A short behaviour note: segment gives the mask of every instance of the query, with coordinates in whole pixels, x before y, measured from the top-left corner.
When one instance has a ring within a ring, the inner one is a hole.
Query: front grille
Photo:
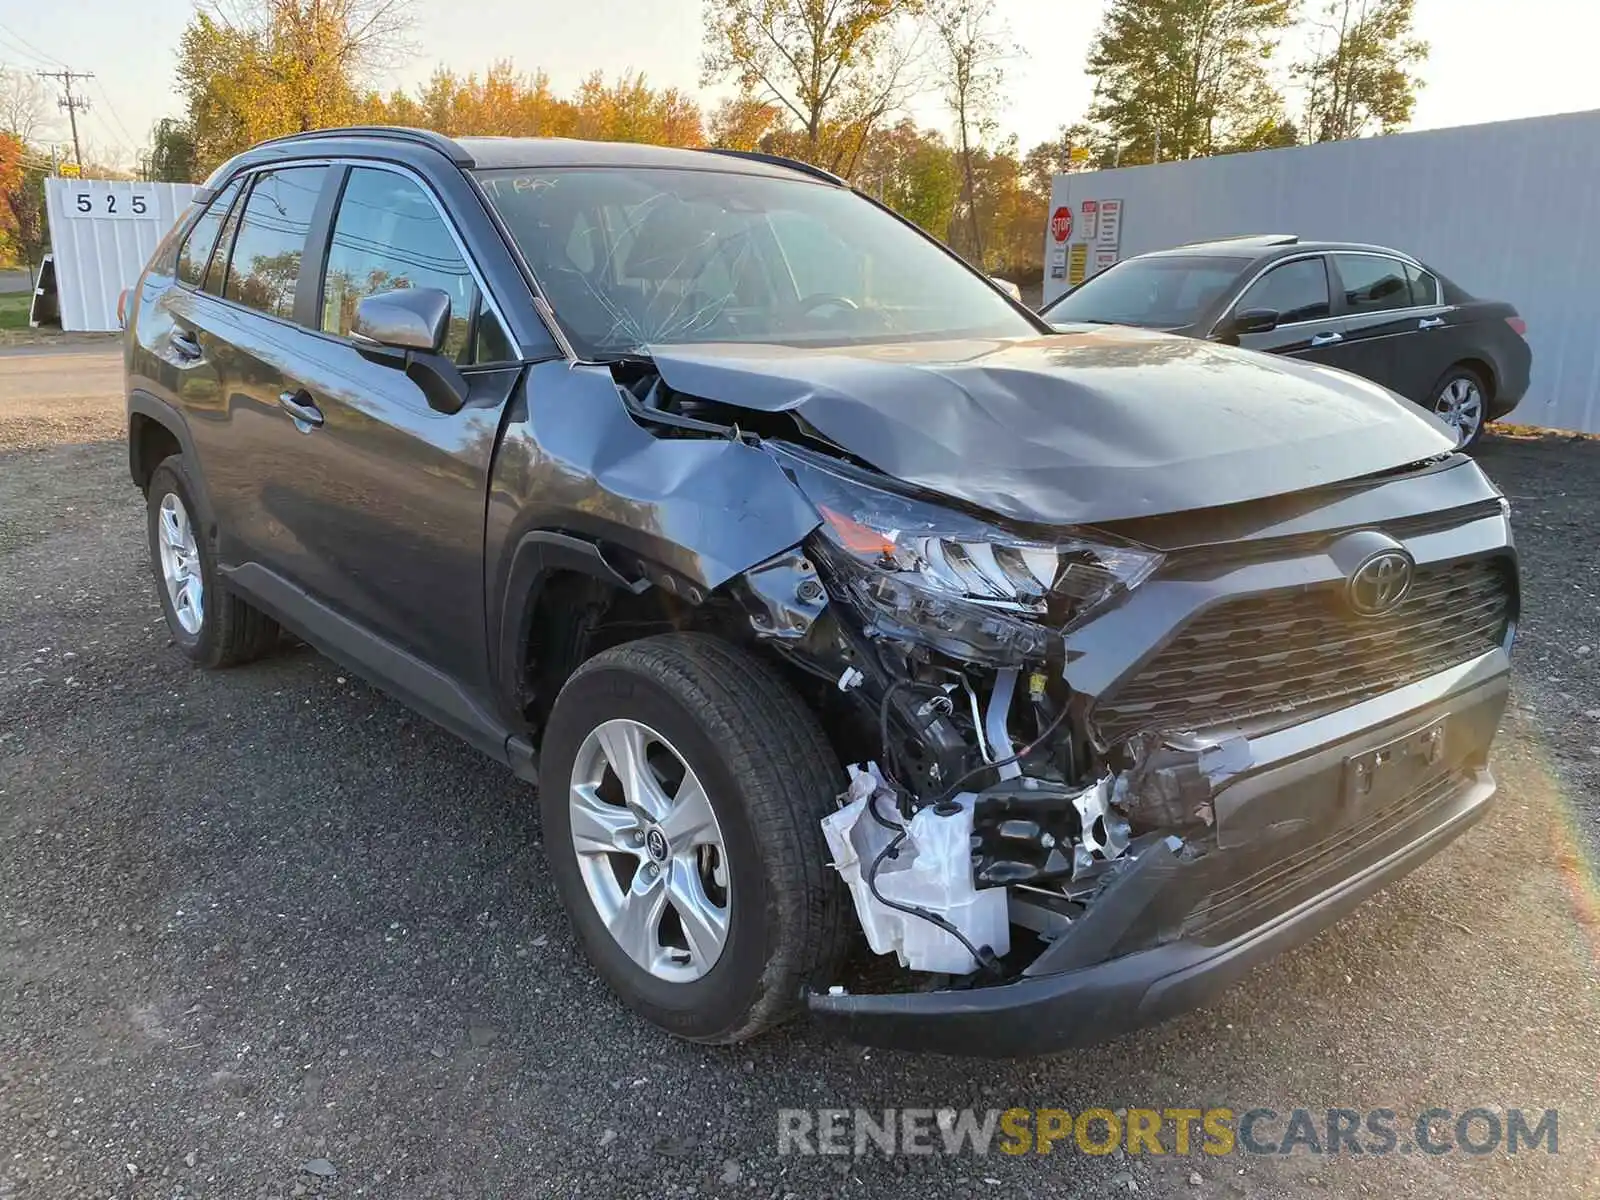
[[[1109,743],[1145,730],[1192,730],[1260,721],[1270,726],[1272,717],[1293,714],[1294,720],[1374,696],[1471,659],[1502,644],[1511,611],[1513,583],[1508,562],[1496,557],[1417,567],[1408,598],[1392,613],[1377,618],[1357,616],[1346,606],[1342,582],[1235,597],[1204,611],[1131,677],[1100,701],[1093,716],[1101,736]]]
[[[1466,781],[1461,775],[1447,774],[1430,779],[1382,809],[1374,811],[1320,839],[1298,846],[1273,851],[1270,863],[1235,878],[1206,895],[1189,913],[1183,924],[1183,935],[1211,944],[1228,939],[1298,901],[1301,894],[1328,886],[1327,876],[1348,871],[1349,858],[1398,835],[1428,810],[1456,795]]]

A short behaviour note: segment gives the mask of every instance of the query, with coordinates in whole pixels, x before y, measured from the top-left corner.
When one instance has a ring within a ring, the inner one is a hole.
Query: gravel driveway
[[[748,1047],[711,1050],[666,1039],[625,1014],[582,962],[547,881],[532,793],[501,769],[308,650],[227,674],[193,672],[169,645],[145,561],[142,501],[126,478],[117,354],[94,350],[0,356],[0,1197],[470,1196],[993,1197],[1376,1195],[1475,1197],[1578,1196],[1595,1185],[1600,1051],[1594,895],[1579,847],[1600,827],[1600,783],[1599,443],[1490,439],[1481,460],[1513,498],[1528,578],[1517,710],[1496,757],[1503,795],[1487,822],[1323,937],[1258,971],[1212,1009],[1090,1051],[1004,1064],[861,1051],[798,1026]],[[780,1108],[1003,1107],[1274,1107],[1560,1109],[1560,1153],[1361,1157],[1049,1156],[804,1158],[777,1154]]]

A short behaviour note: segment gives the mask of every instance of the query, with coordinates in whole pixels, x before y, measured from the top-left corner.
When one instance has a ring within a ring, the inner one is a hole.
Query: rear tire
[[[152,473],[147,491],[147,527],[151,564],[162,609],[175,644],[193,662],[204,668],[223,668],[246,663],[267,655],[277,646],[280,631],[277,623],[229,591],[217,568],[213,548],[196,514],[195,491],[181,454],[165,458]]]
[[[813,714],[772,667],[735,646],[707,636],[675,634],[636,641],[601,653],[581,666],[558,695],[544,736],[539,794],[546,851],[557,888],[584,950],[602,978],[629,1008],[666,1031],[698,1042],[729,1043],[749,1039],[797,1013],[805,988],[831,984],[847,946],[848,897],[830,862],[819,822],[830,810],[843,781],[837,761]],[[648,911],[649,933],[642,938],[617,903],[641,903],[659,877],[666,897]],[[689,806],[695,780],[715,819],[700,818],[691,837],[672,805]],[[629,760],[641,763],[650,776],[631,790],[622,781]],[[660,802],[660,823],[639,813]],[[722,937],[691,935],[720,925]]]
[[[1491,396],[1489,386],[1477,370],[1462,364],[1458,364],[1447,370],[1430,392],[1426,407],[1456,430],[1458,450],[1469,451],[1478,443],[1488,423]]]

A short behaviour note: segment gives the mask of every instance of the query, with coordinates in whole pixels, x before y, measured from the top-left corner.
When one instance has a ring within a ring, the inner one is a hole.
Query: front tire
[[[228,590],[217,569],[211,545],[196,514],[195,491],[182,456],[174,455],[162,461],[152,474],[147,492],[147,530],[152,568],[163,612],[175,644],[193,662],[208,669],[243,664],[270,653],[278,643],[279,625]]]
[[[1488,385],[1475,369],[1459,364],[1450,368],[1431,391],[1428,408],[1454,430],[1457,440],[1457,450],[1467,451],[1474,447],[1480,439],[1488,422],[1490,394]]]
[[[705,635],[669,635],[633,642],[601,653],[578,668],[556,700],[544,738],[539,793],[546,851],[557,888],[581,944],[601,977],[629,1008],[670,1033],[700,1042],[727,1043],[748,1039],[795,1014],[805,988],[831,983],[846,948],[847,897],[830,861],[819,823],[831,809],[841,781],[838,763],[813,715],[772,667],[738,648]]]

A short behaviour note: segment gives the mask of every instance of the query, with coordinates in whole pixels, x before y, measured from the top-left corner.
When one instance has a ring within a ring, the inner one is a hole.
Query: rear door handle
[[[173,329],[169,335],[169,345],[183,358],[190,361],[199,359],[203,354],[203,349],[194,334],[184,329]]]
[[[1314,335],[1309,344],[1314,347],[1326,346],[1336,344],[1343,341],[1343,335],[1338,332],[1327,332]]]
[[[286,391],[279,394],[278,402],[297,422],[307,426],[321,426],[325,420],[323,414],[306,390],[302,389],[296,391]]]
[[[1419,324],[1419,330],[1428,330],[1442,327],[1447,323],[1443,317],[1434,317],[1436,318],[1422,319]]]

